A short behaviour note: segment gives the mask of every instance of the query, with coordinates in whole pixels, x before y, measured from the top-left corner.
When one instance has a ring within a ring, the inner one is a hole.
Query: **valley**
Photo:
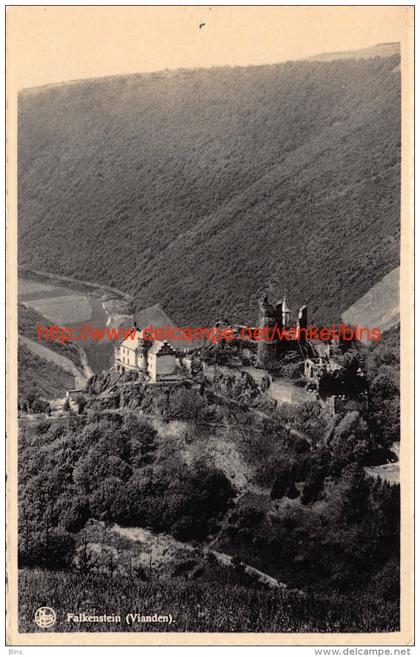
[[[353,53],[334,53],[295,62],[237,68],[223,67],[113,77],[24,90],[19,94],[19,388],[18,411],[20,621],[22,632],[34,631],[28,617],[47,600],[58,613],[57,631],[92,631],[81,623],[64,620],[74,594],[85,612],[94,613],[107,607],[123,614],[142,605],[175,617],[175,627],[160,626],[157,631],[394,632],[400,628],[400,497],[399,474],[400,416],[399,275],[400,255],[400,59],[398,43],[381,45]],[[341,322],[381,328],[380,342],[335,340],[238,338],[239,326],[297,329]],[[139,333],[116,342],[93,339],[63,343],[38,339],[38,325],[59,325],[79,330],[87,324],[100,328],[135,327]],[[150,339],[140,332],[149,325],[230,327],[234,339],[221,342]],[[94,630],[124,631],[117,623]]]
[[[19,264],[118,288],[133,296],[138,310],[160,302],[177,324],[212,324],[225,314],[233,321],[254,322],[258,297],[267,288],[277,297],[287,289],[293,310],[300,298],[308,304],[315,322],[330,324],[399,265],[400,84],[398,44],[332,61],[306,61],[233,69],[221,68],[128,76],[22,91],[19,103]]]

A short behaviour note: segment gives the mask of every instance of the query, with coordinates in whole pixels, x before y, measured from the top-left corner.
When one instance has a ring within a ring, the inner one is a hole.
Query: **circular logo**
[[[34,617],[34,621],[38,626],[42,628],[46,628],[50,627],[54,625],[56,621],[56,613],[52,608],[48,607],[39,607],[35,613]]]

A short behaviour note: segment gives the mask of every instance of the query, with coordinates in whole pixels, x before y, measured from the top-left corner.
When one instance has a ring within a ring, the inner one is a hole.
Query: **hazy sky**
[[[402,40],[412,14],[410,8],[393,6],[369,7],[220,7],[216,6],[188,7],[63,7],[22,6],[7,8],[7,59],[8,71],[18,89],[69,80],[166,69],[271,63],[300,58],[324,52],[355,49],[380,43]],[[205,22],[205,26],[199,30],[199,24]]]

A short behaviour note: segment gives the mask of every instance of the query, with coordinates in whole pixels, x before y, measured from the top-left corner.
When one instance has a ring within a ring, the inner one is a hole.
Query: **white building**
[[[158,304],[135,315],[135,327],[133,327],[133,334],[114,349],[114,366],[118,372],[142,372],[154,382],[178,378],[177,367],[177,356],[188,352],[198,344],[182,340],[175,341],[146,339],[142,337],[144,329],[164,329],[175,326]]]

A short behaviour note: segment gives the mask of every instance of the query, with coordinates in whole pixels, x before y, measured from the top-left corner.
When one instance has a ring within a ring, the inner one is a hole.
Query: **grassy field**
[[[64,288],[54,286],[27,279],[19,279],[19,301],[40,313],[49,321],[61,325],[70,325],[90,320],[92,314],[92,310],[87,296],[80,294],[75,294]]]
[[[62,326],[72,325],[77,323],[90,320],[92,312],[88,299],[80,295],[65,295],[51,298],[40,298],[26,303],[32,307],[43,315],[48,320]]]
[[[398,629],[398,611],[395,604],[384,602],[379,612],[374,598],[356,595],[352,601],[337,595],[313,596],[290,591],[285,593],[214,582],[195,582],[178,579],[143,582],[127,577],[113,577],[101,574],[85,576],[75,573],[22,570],[19,577],[19,627],[21,632],[77,632],[129,632],[165,631],[222,632],[353,632],[394,631]],[[94,615],[109,614],[120,614],[121,623],[81,623],[67,622],[66,614],[83,612]],[[57,623],[48,630],[38,628],[33,621],[34,613],[41,606],[53,607],[57,615]],[[172,615],[173,623],[139,623],[127,625],[124,618],[130,613]]]
[[[29,279],[19,278],[18,281],[18,293],[19,301],[26,301],[39,298],[46,298],[49,296],[58,296],[63,293],[63,290],[54,286],[34,280]]]
[[[378,283],[370,289],[367,293],[342,314],[343,321],[347,324],[371,327],[380,327],[382,332],[399,324],[399,285],[400,271],[397,267],[389,273]]]

